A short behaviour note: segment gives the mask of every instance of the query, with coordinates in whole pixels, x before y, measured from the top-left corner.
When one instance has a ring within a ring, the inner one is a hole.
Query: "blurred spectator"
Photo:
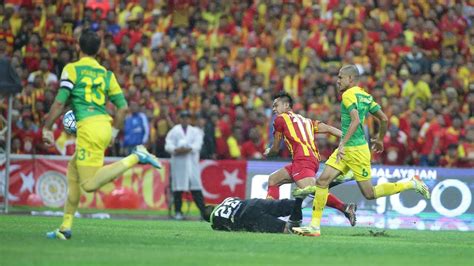
[[[393,117],[391,120],[391,125],[387,134],[384,139],[384,152],[382,155],[382,163],[386,165],[404,165],[407,159],[407,135],[402,131],[398,127],[399,123],[397,119]]]
[[[247,160],[256,159],[262,159],[265,148],[265,144],[262,140],[257,129],[256,128],[252,128],[249,132],[249,139],[241,145],[241,155],[243,159],[249,159]]]
[[[417,105],[420,104],[424,106],[428,105],[432,97],[432,94],[429,86],[427,82],[423,80],[420,73],[416,73],[412,76],[412,80],[407,80],[402,92],[402,96],[407,98],[409,101],[409,109],[414,110]]]
[[[145,145],[149,142],[150,129],[148,120],[145,113],[141,112],[138,102],[134,101],[130,101],[130,114],[125,118],[124,125],[124,147],[128,149],[128,153],[134,147],[141,144]]]
[[[201,115],[198,119],[198,123],[199,129],[200,127],[204,134],[203,144],[200,155],[201,159],[216,159],[215,146],[216,148],[215,137],[215,126],[214,122],[217,121],[217,113],[211,113],[209,118]]]
[[[20,144],[16,147],[21,153],[26,154],[33,154],[37,152],[37,147],[41,142],[41,138],[40,133],[38,127],[33,123],[33,119],[31,111],[25,111],[22,115],[20,120],[17,124],[17,128],[13,134],[20,139]]]
[[[239,127],[234,127],[232,131],[232,133],[227,139],[227,143],[229,150],[230,159],[242,159],[241,146],[243,138],[242,133],[242,129]]]
[[[152,145],[152,149],[157,156],[162,157],[169,157],[169,154],[165,150],[165,142],[166,136],[169,131],[174,125],[169,113],[169,110],[167,106],[159,106],[159,113],[158,117],[154,120],[153,127],[153,133],[151,137]]]
[[[66,64],[72,61],[72,53],[70,49],[68,48],[62,48],[58,53],[58,57],[54,59],[54,63],[53,74],[57,77],[61,75],[63,69]],[[48,80],[48,78],[45,79]]]
[[[412,73],[426,73],[428,69],[427,68],[427,67],[429,63],[425,56],[420,49],[418,45],[414,44],[411,49],[411,51],[406,54],[404,58],[404,60],[408,66],[408,70]]]
[[[474,125],[469,125],[471,126],[467,129],[465,138],[460,139],[459,155],[462,168],[463,167],[470,168],[474,167]]]
[[[58,83],[58,79],[56,74],[50,72],[49,69],[48,60],[44,58],[40,60],[39,66],[39,70],[31,73],[28,77],[28,82],[30,83],[34,83],[35,81],[35,77],[38,76],[42,76],[42,80],[44,81],[45,85],[49,87],[50,86],[54,85],[54,86]]]
[[[461,165],[459,158],[458,145],[456,144],[452,144],[448,145],[446,154],[441,158],[440,162],[440,166],[450,168],[460,167]]]
[[[228,114],[224,114],[221,118],[216,121],[216,130],[215,134],[216,142],[216,153],[217,159],[230,159],[231,157],[229,149],[228,142],[227,141],[231,134],[231,128],[230,119]]]
[[[461,117],[457,115],[452,119],[451,125],[447,128],[444,128],[441,133],[441,141],[442,145],[441,149],[444,151],[448,149],[449,146],[454,144],[458,144],[461,136],[465,134],[463,129],[462,128],[462,124],[463,122]]]
[[[436,166],[438,162],[441,150],[442,145],[440,137],[442,127],[444,124],[442,116],[437,116],[433,108],[428,108],[426,111],[426,118],[424,123],[421,127],[419,133],[419,137],[422,144],[420,155],[420,165],[425,166]]]

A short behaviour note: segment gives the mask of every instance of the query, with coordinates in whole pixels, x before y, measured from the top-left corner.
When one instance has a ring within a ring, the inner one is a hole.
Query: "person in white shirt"
[[[184,219],[181,209],[182,203],[182,193],[185,191],[190,191],[196,204],[200,211],[202,217],[205,207],[202,191],[202,186],[199,166],[200,152],[203,142],[203,131],[199,128],[190,125],[191,119],[189,111],[182,111],[180,114],[180,123],[174,126],[168,133],[165,140],[165,150],[171,154],[170,164],[171,178],[171,189],[173,192],[175,207],[175,219],[180,220]]]

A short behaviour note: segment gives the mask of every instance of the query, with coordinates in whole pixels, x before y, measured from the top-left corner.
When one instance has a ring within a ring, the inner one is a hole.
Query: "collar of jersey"
[[[358,86],[354,86],[349,89],[347,90],[354,90],[352,89],[356,90],[359,90],[364,91],[364,89]]]
[[[79,59],[81,60],[78,61],[83,61],[90,62],[94,64],[98,64],[97,60],[93,57],[89,56],[85,56]]]

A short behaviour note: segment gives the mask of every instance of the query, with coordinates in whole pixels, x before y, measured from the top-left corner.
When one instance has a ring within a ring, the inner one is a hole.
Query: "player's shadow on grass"
[[[352,236],[360,236],[381,237],[395,237],[395,236],[387,234],[389,233],[384,230],[382,231],[378,231],[370,230],[366,233],[360,233],[350,235]]]

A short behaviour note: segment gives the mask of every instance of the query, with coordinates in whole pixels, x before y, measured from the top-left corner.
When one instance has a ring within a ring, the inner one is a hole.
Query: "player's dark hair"
[[[291,95],[284,91],[279,92],[274,98],[275,99],[279,99],[283,101],[288,103],[290,108],[293,108],[293,97],[292,99]]]
[[[79,43],[81,51],[88,55],[93,56],[95,56],[98,52],[100,47],[101,41],[100,37],[94,31],[90,30],[85,30],[81,35],[79,39]]]
[[[217,205],[206,205],[204,209],[204,213],[202,214],[203,218],[205,221],[210,222],[210,217],[213,211],[216,206]]]

